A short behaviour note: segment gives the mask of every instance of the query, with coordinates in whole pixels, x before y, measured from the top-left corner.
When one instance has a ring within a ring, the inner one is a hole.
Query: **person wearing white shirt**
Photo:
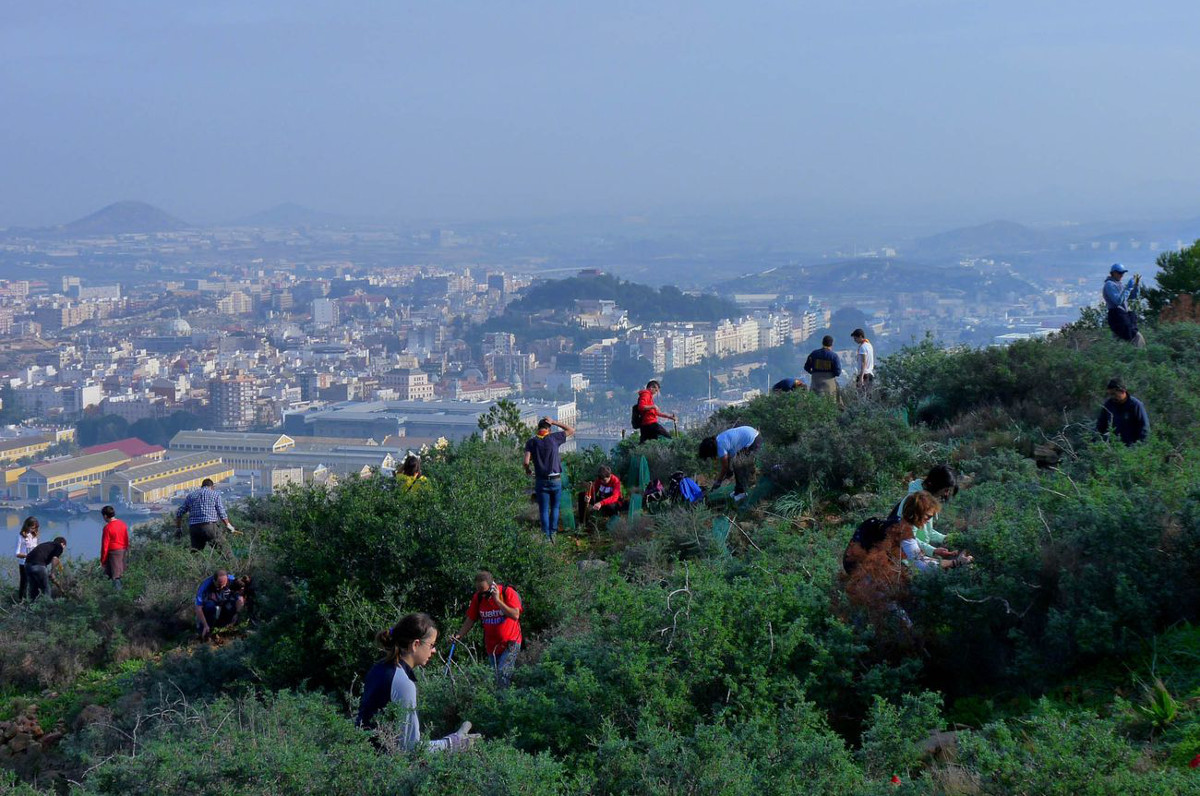
[[[873,346],[861,328],[852,331],[852,338],[857,345],[856,362],[857,366],[856,383],[859,389],[864,391],[870,388],[874,379],[875,357]]]
[[[23,523],[18,536],[15,554],[18,561],[19,573],[19,599],[24,600],[27,596],[29,587],[25,562],[27,556],[39,543],[38,533],[39,529],[39,522],[36,517],[28,516]]]

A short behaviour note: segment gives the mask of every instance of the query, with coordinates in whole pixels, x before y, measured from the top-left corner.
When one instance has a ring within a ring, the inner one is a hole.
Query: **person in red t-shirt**
[[[111,505],[107,505],[102,508],[101,513],[106,523],[103,528],[101,542],[100,561],[105,572],[112,581],[115,589],[122,589],[122,578],[126,563],[126,557],[129,546],[129,537],[127,525],[124,521],[115,518],[115,510]]]
[[[660,383],[656,380],[651,380],[647,384],[645,389],[639,391],[637,407],[639,414],[640,443],[660,438],[670,438],[670,432],[659,422],[659,418],[664,418],[674,421],[676,416],[661,410],[655,406],[654,401],[660,391]]]
[[[485,649],[495,668],[497,685],[502,688],[509,685],[523,638],[519,620],[522,609],[521,597],[512,587],[497,583],[490,572],[481,570],[475,577],[475,589],[462,626],[457,635],[451,637],[454,642],[461,641],[478,620],[483,626]]]

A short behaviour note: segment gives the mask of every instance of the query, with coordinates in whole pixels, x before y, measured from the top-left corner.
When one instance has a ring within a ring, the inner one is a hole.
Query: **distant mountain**
[[[292,227],[341,225],[347,222],[346,218],[336,214],[319,211],[296,204],[289,201],[232,222],[232,226],[271,227],[279,227],[288,228]]]
[[[922,254],[941,255],[986,255],[1026,251],[1033,249],[1042,249],[1052,243],[1044,233],[1017,223],[1008,221],[994,221],[982,225],[960,228],[920,239],[915,242],[916,250]]]
[[[102,234],[151,233],[176,231],[187,228],[187,224],[156,207],[140,201],[121,201],[109,205],[87,216],[60,227],[58,231],[79,235]]]
[[[813,295],[825,300],[833,300],[868,297],[886,297],[901,293],[935,292],[948,296],[989,296],[999,298],[1007,294],[1028,295],[1036,290],[1031,284],[1006,270],[986,269],[958,266],[943,267],[892,259],[861,258],[813,265],[796,265],[779,267],[757,274],[744,276],[712,286],[717,295],[746,294],[770,294]]]

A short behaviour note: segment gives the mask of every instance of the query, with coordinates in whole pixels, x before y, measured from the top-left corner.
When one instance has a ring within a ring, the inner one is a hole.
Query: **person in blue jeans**
[[[526,473],[535,476],[535,492],[539,508],[541,528],[547,539],[553,541],[559,520],[559,507],[562,488],[562,467],[559,449],[574,432],[574,428],[544,416],[539,422],[535,435],[526,442],[524,453],[524,468]]]

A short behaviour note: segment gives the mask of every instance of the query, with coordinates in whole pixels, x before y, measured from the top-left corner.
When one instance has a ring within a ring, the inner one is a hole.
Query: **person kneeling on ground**
[[[959,489],[956,476],[952,469],[943,463],[931,468],[923,479],[915,479],[909,483],[908,493],[893,509],[886,521],[888,525],[901,520],[904,507],[914,494],[923,490],[928,492],[938,499],[939,507],[956,495]],[[945,558],[953,558],[957,554],[941,545],[947,536],[935,530],[932,519],[925,524],[914,526],[914,536],[922,552],[927,556],[935,556]]]
[[[385,656],[372,666],[365,678],[363,694],[355,721],[356,726],[371,730],[376,728],[375,716],[391,702],[399,703],[404,711],[403,722],[395,744],[402,751],[412,751],[419,745],[421,736],[419,718],[417,712],[417,693],[414,669],[427,665],[435,652],[438,634],[438,628],[429,615],[424,613],[412,613],[403,617],[392,628],[377,633],[376,640]],[[481,737],[477,734],[469,734],[471,723],[465,721],[456,733],[429,743],[430,749],[455,751],[468,748]]]
[[[207,640],[213,629],[234,625],[238,621],[246,605],[246,593],[251,582],[250,576],[245,576],[239,579],[223,569],[218,569],[200,584],[195,597],[195,608],[198,634],[201,640]]]
[[[900,521],[889,527],[889,539],[892,535],[891,528],[897,528],[898,539],[904,562],[920,571],[930,571],[961,566],[972,562],[973,558],[965,553],[946,551],[944,557],[932,557],[924,552],[916,538],[916,529],[931,523],[940,511],[941,504],[929,491],[921,490],[910,495],[903,502]]]
[[[720,463],[719,472],[710,490],[716,490],[732,474],[735,480],[735,490],[733,496],[735,502],[745,499],[750,480],[753,476],[755,467],[754,455],[762,446],[761,434],[752,426],[739,426],[725,431],[713,437],[704,438],[699,445],[698,455],[700,459],[717,458]]]
[[[898,620],[903,626],[911,627],[911,622],[905,609],[909,594],[908,587],[913,569],[924,572],[957,567],[971,563],[973,559],[965,553],[956,554],[953,559],[939,559],[923,555],[914,537],[914,528],[924,524],[937,514],[941,505],[929,492],[921,490],[911,495],[905,500],[901,518],[887,526],[882,540],[860,554],[854,567],[849,569],[845,584],[846,593],[852,602],[867,611],[875,624],[882,626],[890,617]]]
[[[454,642],[461,642],[477,621],[482,623],[483,627],[485,649],[495,669],[497,687],[503,688],[509,686],[523,639],[519,618],[523,610],[520,596],[512,586],[498,584],[490,571],[480,570],[475,577],[475,589],[463,623],[457,635],[451,636]]]
[[[598,469],[598,476],[581,495],[581,508],[580,515],[586,523],[594,511],[604,517],[612,517],[619,513],[623,501],[620,481],[608,465],[601,465]]]

